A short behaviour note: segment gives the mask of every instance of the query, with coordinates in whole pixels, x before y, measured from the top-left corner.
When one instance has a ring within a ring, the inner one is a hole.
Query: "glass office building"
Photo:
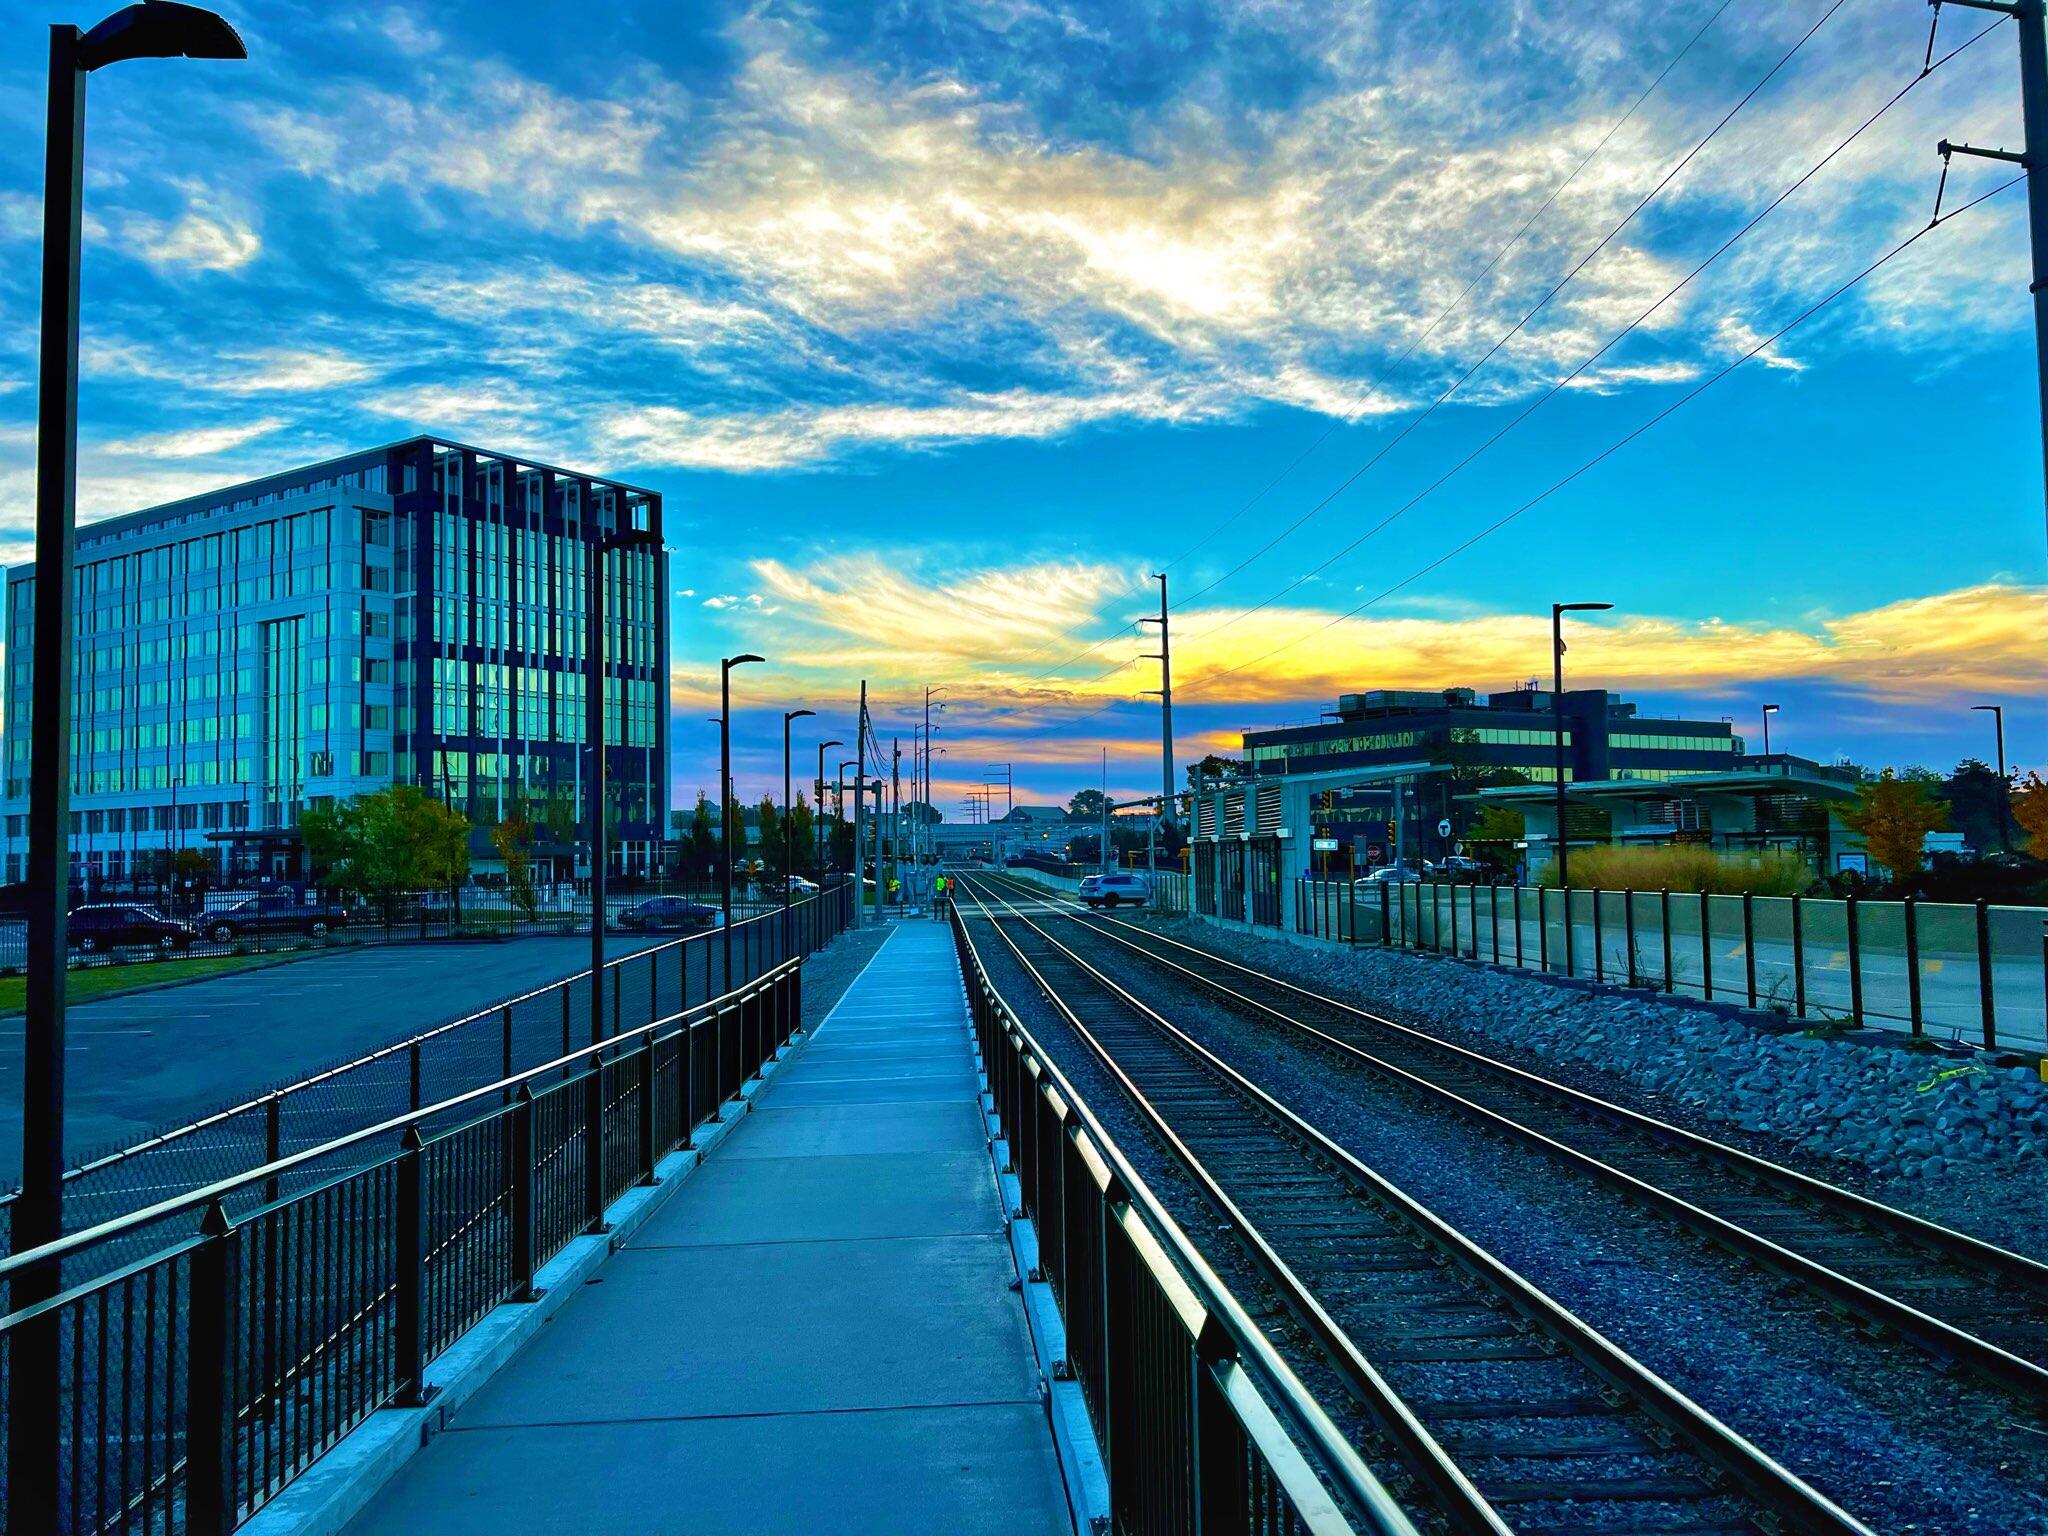
[[[586,598],[596,540],[631,527],[651,531],[657,547],[608,555],[605,761],[614,862],[629,870],[649,857],[667,820],[668,640],[661,498],[647,489],[423,436],[80,528],[76,542],[71,848],[75,883],[91,891],[160,877],[168,856],[197,850],[229,881],[300,874],[298,820],[306,807],[399,783],[415,784],[462,810],[482,830],[516,814],[536,827],[542,859],[566,876],[585,820]],[[26,868],[34,566],[7,573],[4,854],[9,883]]]

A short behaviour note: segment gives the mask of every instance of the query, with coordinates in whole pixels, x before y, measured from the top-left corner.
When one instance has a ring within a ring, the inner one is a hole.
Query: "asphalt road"
[[[276,966],[81,1004],[68,1011],[66,1073],[67,1165],[181,1123],[576,972],[587,964],[589,935],[530,938],[493,943],[403,944],[342,949]],[[12,1184],[20,1165],[23,1027],[19,1017],[0,1022],[0,1184]],[[667,939],[609,935],[608,954],[621,956]]]

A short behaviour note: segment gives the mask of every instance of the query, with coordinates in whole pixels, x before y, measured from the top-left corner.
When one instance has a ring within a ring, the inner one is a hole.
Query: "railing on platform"
[[[362,1127],[570,1052],[575,1040],[589,1038],[589,970],[441,1025],[80,1165],[65,1176],[66,1230],[100,1225],[179,1191],[205,1185],[335,1139]],[[769,970],[795,955],[813,953],[844,929],[853,916],[849,881],[807,898],[732,924],[732,980],[725,977],[726,930],[714,927],[606,962],[606,990],[611,1032],[689,1008]],[[0,1197],[0,1239],[11,1233],[12,1192]]]
[[[1295,931],[1349,945],[1388,945],[1728,1002],[1815,1022],[1905,1024],[1913,1035],[1941,1034],[1983,1045],[2048,1051],[2048,910],[2032,907],[1902,901],[1407,882],[1362,883],[1300,879],[1295,892]]]
[[[788,957],[723,995],[392,1118],[0,1261],[0,1285],[9,1294],[30,1267],[58,1268],[58,1294],[0,1319],[0,1378],[17,1387],[31,1371],[42,1411],[24,1425],[0,1392],[0,1443],[7,1445],[0,1528],[68,1536],[217,1536],[233,1529],[376,1409],[422,1402],[426,1366],[499,1304],[532,1299],[535,1271],[579,1235],[602,1229],[606,1207],[637,1183],[651,1182],[659,1159],[690,1140],[788,1040],[801,1021],[801,958]],[[109,1269],[102,1254],[151,1250]]]
[[[1415,1535],[1411,1523],[1204,1261],[994,986],[956,907],[949,912],[981,1053],[1027,1216],[1034,1222],[1042,1271],[1066,1323],[1067,1360],[1092,1417],[1108,1474],[1112,1524],[1119,1531],[1201,1531],[1206,1536],[1279,1533]]]

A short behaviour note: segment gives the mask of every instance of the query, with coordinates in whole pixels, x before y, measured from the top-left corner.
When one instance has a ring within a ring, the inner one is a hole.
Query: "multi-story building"
[[[515,813],[536,826],[545,851],[566,866],[585,815],[585,602],[596,540],[631,527],[651,531],[656,546],[609,553],[606,759],[614,859],[629,868],[657,843],[667,814],[668,630],[660,495],[636,486],[421,436],[83,527],[76,537],[71,849],[75,882],[93,889],[156,876],[183,850],[201,851],[229,880],[299,873],[298,817],[306,807],[399,783],[418,785],[462,810],[482,830]],[[26,865],[34,565],[7,573],[4,849],[6,879],[19,880]]]

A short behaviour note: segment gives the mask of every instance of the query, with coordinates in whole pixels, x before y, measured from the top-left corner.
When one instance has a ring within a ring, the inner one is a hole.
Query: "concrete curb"
[[[1072,1521],[1081,1534],[1110,1529],[1109,1485],[1097,1438],[1080,1385],[1068,1369],[1065,1327],[1057,1301],[1041,1269],[1034,1223],[1023,1214],[1021,1191],[1016,1175],[1005,1171],[1010,1164],[1009,1150],[995,1113],[984,1061],[970,1024],[970,1045],[981,1090],[979,1103],[1018,1284],[1046,1396],[1046,1405]]]
[[[763,1067],[762,1077],[742,1087],[739,1103],[721,1106],[720,1119],[699,1128],[693,1149],[672,1152],[656,1164],[656,1184],[632,1188],[605,1210],[609,1232],[576,1238],[535,1274],[536,1301],[501,1304],[434,1361],[425,1372],[432,1398],[421,1408],[387,1408],[376,1411],[238,1528],[246,1536],[335,1536],[366,1508],[375,1495],[446,1425],[447,1418],[470,1400],[575,1296],[606,1260],[646,1223],[739,1122],[774,1075],[808,1043],[811,1035],[800,1033]]]

